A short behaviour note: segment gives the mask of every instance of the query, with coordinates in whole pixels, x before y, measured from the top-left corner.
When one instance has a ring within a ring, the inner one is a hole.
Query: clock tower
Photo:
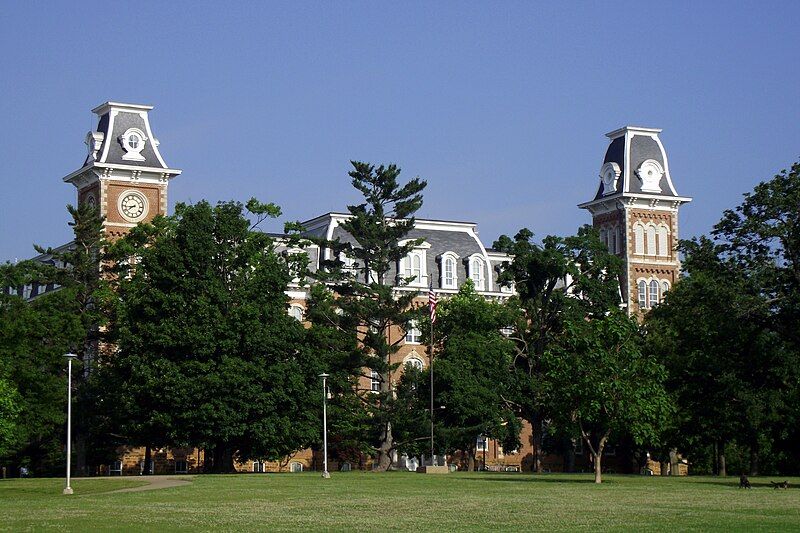
[[[629,314],[641,317],[650,309],[658,304],[678,279],[680,267],[676,246],[679,238],[678,213],[681,205],[690,202],[691,198],[679,196],[673,183],[665,150],[659,137],[660,129],[627,126],[608,133],[609,143],[599,174],[599,182],[595,198],[578,206],[591,212],[594,227],[599,230],[601,239],[609,249],[624,261],[624,271],[620,284],[622,296]]]
[[[138,223],[150,220],[157,215],[167,213],[167,190],[169,181],[182,171],[169,168],[160,154],[158,140],[154,137],[150,126],[148,112],[154,108],[146,105],[106,102],[91,111],[97,115],[97,130],[87,133],[85,141],[88,153],[82,167],[62,179],[76,187],[78,204],[97,205],[105,219],[106,238],[114,240],[122,236]]]

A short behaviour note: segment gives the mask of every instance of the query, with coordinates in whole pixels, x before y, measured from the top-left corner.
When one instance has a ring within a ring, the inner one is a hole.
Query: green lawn
[[[106,491],[142,484],[138,478],[74,479],[74,496],[62,496],[63,480],[53,479],[0,480],[0,530],[113,530],[136,531],[191,530],[419,530],[638,530],[702,531],[713,530],[800,530],[800,488],[773,490],[766,479],[756,479],[752,490],[738,490],[737,479],[608,476],[601,486],[593,485],[591,475],[462,473],[440,476],[405,473],[335,473],[325,481],[315,473],[214,476],[181,476],[194,480],[190,485],[142,492],[110,494]],[[800,479],[794,478],[794,487],[800,487]]]

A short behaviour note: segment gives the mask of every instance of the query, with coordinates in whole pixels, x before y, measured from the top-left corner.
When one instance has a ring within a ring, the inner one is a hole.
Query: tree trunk
[[[724,450],[724,443],[721,443],[719,449],[719,462],[718,475],[722,477],[727,476],[726,463],[725,455]]]
[[[593,457],[595,480],[594,482],[597,484],[602,484],[602,465],[601,461],[602,457],[601,453],[596,453]]]
[[[153,473],[150,469],[150,465],[152,458],[151,446],[147,445],[145,451],[144,463],[142,471],[143,475],[148,475]]]
[[[759,449],[757,444],[752,444],[750,452],[750,467],[749,476],[759,476]]]
[[[541,418],[537,415],[533,417],[532,428],[533,450],[533,458],[532,471],[536,473],[543,473],[542,454],[543,426]]]
[[[392,450],[394,445],[392,432],[391,423],[387,422],[384,426],[381,437],[380,445],[378,450],[377,465],[376,471],[385,472],[392,466]]]
[[[670,476],[679,476],[679,463],[678,458],[677,449],[674,448],[669,451],[670,469]]]
[[[468,452],[468,471],[471,472],[475,472],[476,469],[475,452],[472,448]]]
[[[660,463],[660,474],[661,476],[665,476],[670,475],[670,462],[667,460],[661,460]]]

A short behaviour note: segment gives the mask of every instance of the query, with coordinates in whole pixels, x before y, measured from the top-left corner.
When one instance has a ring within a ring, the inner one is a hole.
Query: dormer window
[[[469,275],[471,280],[472,280],[476,290],[485,290],[485,262],[479,255],[473,255],[469,261]]]
[[[142,150],[144,149],[147,138],[141,130],[137,128],[128,128],[119,138],[120,144],[126,153],[122,157],[123,160],[141,161],[145,161],[145,158],[141,154]]]
[[[431,246],[426,243],[422,243],[414,248],[409,254],[400,261],[399,270],[400,275],[407,280],[406,283],[411,286],[426,286],[428,282],[426,263],[426,250]],[[400,245],[404,244],[408,241],[400,241]]]
[[[440,283],[440,287],[446,289],[457,289],[458,284],[457,271],[457,262],[458,256],[453,252],[448,251],[441,255],[440,264],[441,272]]]

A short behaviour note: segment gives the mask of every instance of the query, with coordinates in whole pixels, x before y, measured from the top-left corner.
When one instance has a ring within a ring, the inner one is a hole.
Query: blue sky
[[[726,208],[738,205],[742,194],[800,158],[799,2],[490,2],[333,2],[303,3],[141,2],[5,2],[0,9],[0,154],[3,190],[0,214],[0,261],[33,256],[32,242],[55,246],[71,239],[64,206],[75,199],[74,189],[60,179],[83,163],[85,133],[94,127],[90,109],[107,100],[154,104],[150,120],[167,163],[185,172],[170,185],[170,202],[257,198],[282,205],[286,220],[306,219],[359,200],[346,177],[350,159],[398,163],[408,178],[418,175],[429,181],[421,217],[476,221],[485,242],[527,226],[539,236],[572,233],[590,217],[575,206],[594,194],[609,131],[626,124],[660,128],[678,193],[695,198],[681,213],[682,237],[706,233]]]

